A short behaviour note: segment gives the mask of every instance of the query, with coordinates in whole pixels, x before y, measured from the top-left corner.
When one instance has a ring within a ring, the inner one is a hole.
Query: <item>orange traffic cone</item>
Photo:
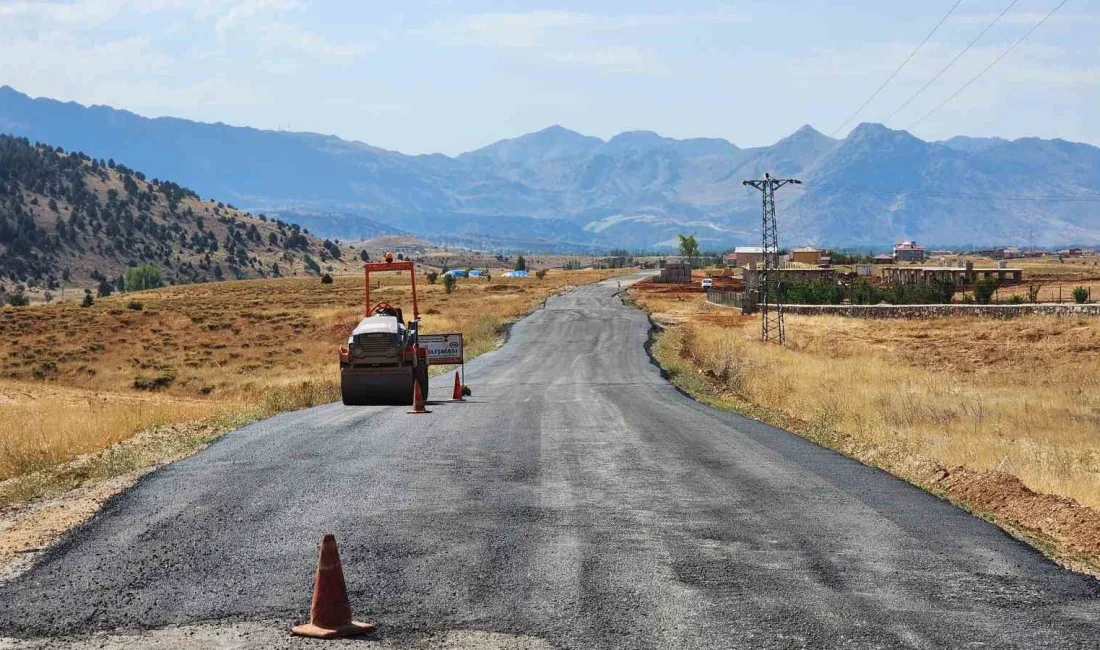
[[[309,623],[293,627],[291,631],[294,635],[326,639],[350,637],[367,634],[375,630],[375,624],[353,621],[338,551],[334,535],[326,533],[321,544],[311,607]]]
[[[419,381],[414,381],[413,400],[413,409],[406,412],[412,414],[416,414],[431,413],[425,407],[425,403],[424,398],[421,392]]]
[[[460,381],[459,374],[456,370],[454,380],[454,385],[452,397],[452,400],[457,401],[464,401],[463,391],[463,387]]]

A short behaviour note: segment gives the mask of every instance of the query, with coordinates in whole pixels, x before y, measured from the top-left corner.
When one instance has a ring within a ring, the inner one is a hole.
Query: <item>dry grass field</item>
[[[1028,317],[1011,320],[945,319],[915,321],[850,319],[837,317],[787,316],[787,346],[761,344],[759,316],[742,316],[738,310],[707,305],[699,290],[638,285],[631,296],[667,328],[654,344],[654,353],[680,386],[701,398],[781,425],[919,483],[929,468],[956,468],[1016,477],[1033,492],[1070,498],[1093,509],[1100,509],[1100,320]],[[1090,544],[1100,551],[1094,532]]]
[[[71,481],[34,481],[34,490],[19,482],[24,477],[45,471],[85,454],[94,454],[143,430],[196,421],[230,423],[339,399],[336,352],[362,314],[364,283],[359,276],[337,276],[329,286],[315,278],[242,281],[179,286],[97,300],[89,309],[71,303],[0,309],[0,506],[50,492],[53,487],[71,487]],[[616,272],[551,270],[544,279],[461,280],[452,294],[418,276],[423,332],[463,332],[469,358],[498,345],[504,325],[524,314],[553,291],[602,279]],[[407,274],[372,275],[372,301],[387,300],[411,310]]]

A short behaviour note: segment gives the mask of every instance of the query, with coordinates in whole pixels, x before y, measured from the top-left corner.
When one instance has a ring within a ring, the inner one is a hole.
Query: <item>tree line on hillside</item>
[[[105,161],[42,144],[31,144],[27,139],[0,135],[0,253],[0,277],[46,285],[56,283],[66,256],[95,255],[132,267],[150,263],[162,269],[177,283],[253,275],[278,277],[282,271],[277,262],[265,264],[255,254],[262,249],[278,250],[285,265],[300,259],[307,269],[320,275],[322,263],[342,258],[339,244],[326,240],[318,247],[300,226],[258,215],[266,236],[252,219],[239,219],[230,206],[220,203],[197,212],[185,200],[200,201],[196,193],[171,181],[147,180],[144,175],[112,160]],[[199,259],[181,259],[182,252]],[[107,191],[93,189],[92,183]]]

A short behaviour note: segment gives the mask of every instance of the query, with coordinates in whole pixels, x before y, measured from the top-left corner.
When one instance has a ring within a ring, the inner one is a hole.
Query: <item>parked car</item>
[[[713,284],[712,278],[704,278],[701,283],[702,289],[708,289],[712,288]]]

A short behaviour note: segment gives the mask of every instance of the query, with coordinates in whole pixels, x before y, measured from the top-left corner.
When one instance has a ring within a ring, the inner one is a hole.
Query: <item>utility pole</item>
[[[762,341],[774,340],[782,346],[785,336],[782,303],[780,292],[780,269],[778,235],[776,221],[774,191],[788,183],[801,184],[799,179],[774,179],[766,172],[763,180],[745,180],[742,185],[751,186],[762,191],[763,197],[762,223],[763,257],[763,268],[760,276],[759,289],[759,307],[762,318]]]

